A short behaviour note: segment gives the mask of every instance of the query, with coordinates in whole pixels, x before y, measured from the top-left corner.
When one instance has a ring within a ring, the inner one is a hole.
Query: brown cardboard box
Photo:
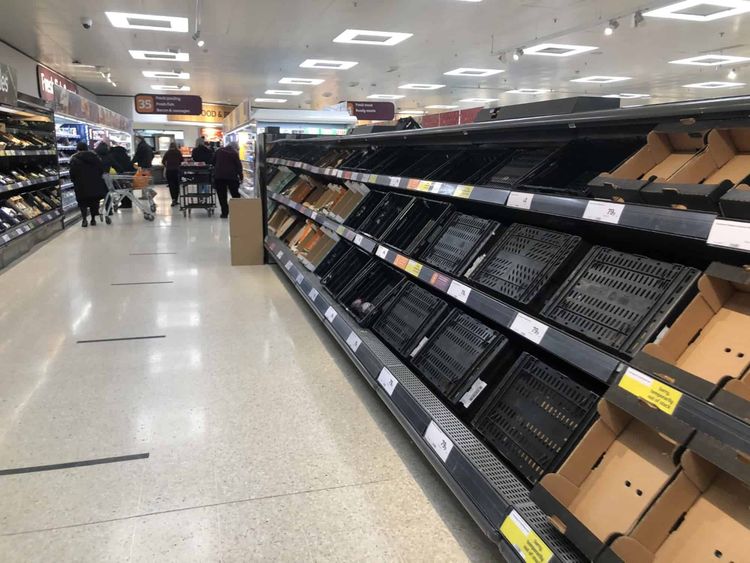
[[[750,487],[689,450],[682,455],[681,470],[648,510],[629,535],[614,539],[611,550],[626,563],[701,563],[711,561],[741,562],[749,560],[748,549],[750,542]]]
[[[365,195],[353,190],[349,190],[331,207],[331,211],[337,216],[345,220],[363,199],[364,199]]]
[[[323,235],[307,253],[306,258],[313,266],[317,267],[322,261],[328,253],[335,245],[336,241],[329,237],[321,230]]]
[[[675,470],[672,457],[676,444],[606,400],[602,400],[598,405],[600,417],[592,426],[557,472],[545,475],[532,491],[531,498],[548,516],[551,522],[591,560],[598,556],[614,536],[628,533],[651,503],[669,481]]]
[[[729,180],[733,186],[746,179],[750,173],[750,128],[736,128],[732,129],[715,129],[710,131],[707,137],[707,145],[705,150],[691,160],[668,179],[668,183],[691,183],[720,184]]]
[[[229,203],[230,215],[229,221],[230,225],[231,265],[262,265],[264,261],[262,218],[262,203],[260,199],[231,199]]]
[[[683,132],[667,133],[651,131],[647,137],[647,144],[641,149],[629,158],[610,174],[611,178],[646,179],[654,178],[656,182],[662,182],[669,178],[706,146],[703,135]]]
[[[279,205],[269,219],[268,224],[268,230],[273,234],[277,234],[279,229],[292,215],[288,208]]]

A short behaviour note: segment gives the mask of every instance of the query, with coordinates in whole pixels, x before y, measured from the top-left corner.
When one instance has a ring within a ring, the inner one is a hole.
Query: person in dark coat
[[[228,145],[217,150],[214,157],[214,186],[216,190],[221,209],[221,218],[227,218],[229,214],[227,191],[228,190],[233,198],[240,198],[239,185],[243,178],[243,171],[242,164],[239,157],[239,148],[237,143],[229,143]]]
[[[91,226],[96,226],[96,217],[99,213],[99,202],[108,192],[103,176],[105,169],[101,160],[94,152],[89,151],[85,142],[78,142],[77,151],[71,159],[69,167],[71,181],[73,182],[75,195],[82,215],[82,227],[88,227],[87,211],[91,214]]]
[[[180,173],[179,167],[185,159],[175,143],[171,143],[169,148],[162,157],[162,163],[165,167],[166,177],[172,200],[171,206],[173,207],[179,204],[178,198],[180,189],[179,185]]]
[[[113,145],[110,150],[113,159],[117,164],[116,168],[119,173],[128,173],[135,172],[131,159],[126,148],[118,145]]]
[[[114,157],[107,143],[102,141],[96,147],[94,152],[97,154],[102,161],[105,173],[110,173],[110,169],[114,169],[116,173],[122,173],[119,162]]]
[[[211,164],[214,155],[210,148],[206,146],[205,142],[202,138],[198,138],[196,142],[195,148],[193,148],[191,155],[193,162],[201,162],[207,164]]]
[[[146,142],[144,138],[139,136],[140,137],[136,137],[137,145],[133,159],[133,163],[137,164],[141,168],[145,170],[150,170],[152,167],[152,163],[154,152],[150,145]]]

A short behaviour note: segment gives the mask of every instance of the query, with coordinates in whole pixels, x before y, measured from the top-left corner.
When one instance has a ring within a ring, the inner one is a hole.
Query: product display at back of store
[[[743,561],[750,539],[750,147],[748,111],[717,100],[705,104],[701,117],[679,103],[632,110],[610,110],[542,119],[495,120],[491,126],[459,126],[433,134],[423,131],[328,139],[270,141],[263,184],[268,210],[266,248],[382,398],[505,557],[525,561]]]

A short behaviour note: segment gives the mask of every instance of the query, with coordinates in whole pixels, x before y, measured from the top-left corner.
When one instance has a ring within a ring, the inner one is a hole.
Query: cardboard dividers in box
[[[302,203],[314,189],[314,187],[306,178],[299,178],[285,194],[288,198],[297,203]]]
[[[305,257],[314,267],[318,266],[326,256],[331,249],[335,246],[336,241],[326,235],[322,229],[320,231],[322,235],[316,242],[307,252]]]
[[[610,549],[623,563],[648,563],[725,561],[738,562],[748,560],[747,550],[750,545],[750,486],[688,449],[681,457],[680,470],[631,531],[627,534],[614,540]]]
[[[647,344],[631,363],[658,377],[666,382],[703,399],[711,397],[717,388],[729,379],[741,379],[750,369],[750,271],[714,261],[698,281],[698,293],[660,338],[658,342]]]
[[[662,132],[652,131],[648,134],[646,145],[626,160],[610,173],[602,173],[589,183],[589,187],[595,197],[628,202],[644,202],[641,190],[649,182],[664,182],[705,147],[704,135],[700,132],[694,131]]]
[[[294,220],[294,216],[288,208],[279,205],[268,220],[267,227],[270,232],[279,236],[278,232],[287,221],[291,218]]]
[[[556,473],[547,473],[531,491],[531,498],[548,517],[551,523],[591,560],[598,556],[613,559],[607,543],[617,535],[629,533],[653,501],[670,481],[676,470],[672,456],[679,445],[608,401],[603,400],[598,403],[599,418],[590,428]]]
[[[367,192],[359,192],[349,188],[343,195],[330,209],[331,212],[337,216],[343,221],[349,216],[364,198]]]

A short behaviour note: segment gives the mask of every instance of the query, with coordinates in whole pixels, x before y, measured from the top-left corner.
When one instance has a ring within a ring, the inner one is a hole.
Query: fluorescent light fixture
[[[279,84],[307,85],[319,85],[323,83],[324,79],[295,78],[294,78],[286,77],[279,80]]]
[[[428,109],[455,109],[459,107],[460,106],[454,105],[450,105],[434,104],[436,105],[431,105],[425,106],[427,110]]]
[[[425,112],[422,110],[400,110],[396,113],[399,115],[423,115]]]
[[[350,69],[358,64],[358,62],[350,61],[324,60],[320,59],[308,59],[299,65],[302,68],[329,69],[334,70],[346,70]]]
[[[570,82],[592,83],[601,84],[607,84],[616,82],[625,81],[631,79],[631,77],[605,76],[597,75],[573,79]]]
[[[135,50],[128,50],[132,58],[140,60],[161,60],[166,61],[189,62],[189,53],[185,52],[159,51]]]
[[[496,69],[467,68],[466,68],[462,67],[444,73],[444,75],[454,76],[475,77],[486,77],[498,74],[505,72],[504,70]]]
[[[269,98],[256,98],[255,97],[254,102],[261,103],[283,103],[287,102],[287,99]]]
[[[112,25],[118,28],[146,30],[155,30],[177,32],[189,32],[189,27],[188,18],[175,16],[166,16],[139,14],[116,12],[105,12]]]
[[[699,66],[717,66],[725,64],[736,63],[750,61],[749,57],[723,55],[714,55],[711,54],[670,61],[670,64],[696,65]]]
[[[549,43],[543,43],[535,46],[523,48],[523,54],[544,56],[561,57],[565,57],[572,56],[595,50],[599,47],[589,46]]]
[[[190,79],[190,73],[186,72],[162,71],[142,71],[143,76],[147,78],[169,78],[180,79],[185,80]]]
[[[487,103],[492,102],[499,101],[498,99],[494,98],[467,98],[459,100],[459,102],[466,103]]]
[[[293,96],[297,96],[303,94],[303,91],[295,90],[266,90],[265,93],[267,95]]]
[[[401,89],[424,90],[436,90],[445,87],[445,85],[437,84],[408,83],[410,84],[401,85],[397,88]]]
[[[603,96],[605,98],[631,99],[645,98],[649,98],[650,96],[649,94],[627,93],[622,93],[618,94],[611,94]]]
[[[700,88],[709,89],[726,88],[744,86],[744,83],[732,82],[712,81],[708,81],[710,82],[695,83],[683,85],[683,87],[688,88]]]
[[[333,40],[333,42],[340,43],[365,44],[370,45],[393,46],[413,36],[413,34],[396,32],[347,29]]]
[[[372,94],[367,96],[368,99],[387,100],[396,100],[401,99],[407,97],[404,95],[400,95],[378,94]]]
[[[186,85],[173,85],[155,84],[150,87],[155,90],[166,91],[190,91],[190,87]]]
[[[519,94],[534,95],[539,94],[548,93],[552,90],[546,89],[524,88],[520,88],[518,89],[511,90],[504,92],[507,94]]]
[[[746,0],[686,0],[644,12],[643,16],[703,22],[711,21],[750,12],[750,1]]]

